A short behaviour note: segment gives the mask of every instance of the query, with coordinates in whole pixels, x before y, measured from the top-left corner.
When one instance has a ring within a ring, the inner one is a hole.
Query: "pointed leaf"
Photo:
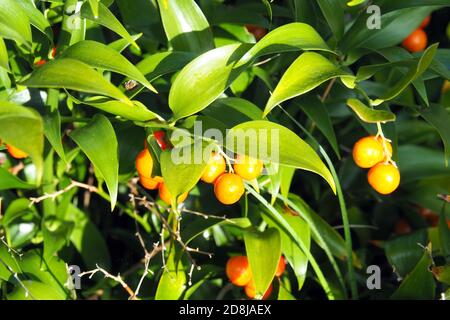
[[[105,181],[108,188],[111,199],[111,209],[114,209],[116,203],[118,190],[118,144],[115,132],[111,124],[105,116],[101,115],[96,115],[88,125],[72,132],[70,136],[77,144],[93,164]]]
[[[2,37],[0,35],[0,68],[2,68],[9,72],[10,70],[8,58],[8,54],[6,46],[4,41]]]
[[[28,44],[32,42],[32,37],[30,23],[28,16],[18,3],[14,0],[2,0],[0,3],[0,37],[7,39],[14,40],[21,44]]]
[[[130,62],[123,56],[115,50],[99,42],[87,40],[78,42],[67,49],[62,53],[61,57],[66,58],[75,59],[85,63],[91,67],[103,69],[119,73],[139,82],[152,91],[156,93],[156,89],[151,85],[140,71]]]
[[[63,148],[61,133],[61,118],[58,110],[55,110],[53,113],[49,114],[43,118],[44,122],[44,133],[46,137],[52,146],[63,161],[66,162],[64,147]]]
[[[37,9],[35,4],[33,0],[16,0],[21,7],[24,12],[28,17],[32,25],[48,37],[51,42],[53,41],[53,34],[52,29],[49,22],[41,11]]]
[[[395,114],[389,111],[372,109],[368,107],[359,100],[353,98],[347,100],[347,104],[357,115],[360,119],[368,123],[373,123],[384,122],[395,121],[396,117]]]
[[[22,82],[22,85],[29,87],[46,88],[61,88],[96,94],[107,96],[117,99],[127,104],[132,105],[131,101],[117,88],[100,75],[101,74],[94,70],[84,63],[73,59],[57,59],[47,63],[33,72],[29,78]]]
[[[178,300],[181,296],[186,287],[186,274],[183,268],[181,261],[177,263],[175,261],[175,250],[172,250],[167,260],[166,267],[163,271],[162,275],[159,281],[155,297],[155,300]]]
[[[284,74],[266,105],[264,112],[265,116],[277,105],[287,100],[303,94],[310,91],[329,79],[341,76],[349,76],[348,72],[343,71],[337,66],[321,55],[316,53],[306,52],[294,61]]]

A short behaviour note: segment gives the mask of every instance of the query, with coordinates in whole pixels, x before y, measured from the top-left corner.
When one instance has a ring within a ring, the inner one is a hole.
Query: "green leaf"
[[[61,221],[57,219],[53,216],[50,216],[43,221],[42,226],[42,230],[44,241],[44,247],[43,256],[46,261],[50,261],[54,256],[63,246],[68,244],[70,237],[70,235],[73,229],[74,223],[71,222]]]
[[[439,218],[439,223],[438,227],[439,231],[439,240],[444,256],[449,256],[450,254],[450,230],[446,216],[445,211],[445,205],[441,211]]]
[[[70,240],[73,245],[81,256],[86,267],[93,270],[98,265],[106,269],[109,269],[111,265],[110,258],[107,245],[103,236],[97,228],[95,224],[90,220],[88,215],[72,204],[69,204],[65,217],[65,220],[73,222],[75,226],[70,236]]]
[[[84,3],[81,9],[81,16],[107,28],[111,30],[119,35],[130,43],[135,47],[139,50],[139,48],[134,39],[128,32],[127,30],[108,8],[101,2],[99,2],[98,7],[98,15],[97,19],[92,11],[91,7],[88,3]]]
[[[298,284],[298,290],[300,291],[303,286],[306,276],[308,264],[308,259],[299,246],[292,240],[290,235],[286,231],[279,227],[278,227],[276,223],[272,221],[273,217],[269,217],[268,215],[264,215],[265,220],[269,226],[276,228],[279,230],[281,238],[281,249],[287,261],[292,267],[297,278]],[[309,226],[306,221],[302,219],[298,216],[290,215],[286,213],[281,213],[283,218],[291,227],[296,232],[296,237],[300,238],[308,250],[310,249],[311,239],[311,232]]]
[[[61,118],[58,110],[55,111],[43,117],[44,125],[44,133],[46,137],[61,159],[66,162],[64,147],[63,148],[61,133]]]
[[[300,107],[312,121],[316,124],[318,128],[323,134],[327,139],[337,156],[340,157],[339,146],[336,137],[332,122],[325,104],[316,97],[306,97],[302,99],[297,103]]]
[[[209,157],[205,159],[203,155],[205,146],[200,143],[196,143],[170,150],[163,151],[160,156],[161,171],[166,185],[172,197],[172,203],[176,205],[176,199],[182,194],[191,191],[200,179],[204,169],[209,159]]]
[[[10,300],[66,300],[65,296],[60,294],[56,289],[51,286],[38,281],[28,280],[21,281],[28,292],[26,292],[24,288],[20,286],[16,287],[11,293],[7,294],[7,299]]]
[[[427,237],[426,230],[420,230],[413,233],[407,234],[385,242],[385,252],[388,260],[398,274],[403,277],[410,273],[419,261],[423,253],[422,246],[426,245]]]
[[[177,71],[184,67],[188,63],[196,56],[192,53],[184,52],[160,52],[147,57],[141,61],[136,65],[137,69],[143,74],[151,81],[152,81],[165,74]]]
[[[228,87],[239,74],[239,70],[233,70],[233,65],[242,55],[246,47],[245,45],[234,44],[218,48],[207,52],[195,59],[182,69],[175,80],[171,88],[169,96],[169,106],[172,110],[174,114],[174,121],[194,114],[202,110],[219,97]],[[185,99],[188,95],[191,99]]]
[[[47,63],[34,71],[29,78],[22,82],[21,84],[28,87],[47,88],[61,88],[96,94],[107,96],[114,98],[121,101],[126,104],[132,105],[132,102],[117,88],[100,75],[101,74],[94,70],[84,63],[73,59],[57,59]]]
[[[97,19],[99,15],[99,4],[100,0],[88,0],[90,6],[93,14],[94,14],[94,18],[96,18]]]
[[[335,183],[330,172],[312,147],[290,130],[283,126],[276,123],[262,120],[254,121],[245,122],[234,127],[228,132],[226,139],[226,146],[228,150],[241,154],[249,155],[267,162],[272,162],[291,167],[298,168],[316,173],[323,177],[328,183],[335,193]]]
[[[0,35],[0,68],[2,68],[9,72],[10,70],[8,58],[8,54],[6,46],[4,41],[2,37]]]
[[[111,199],[111,210],[113,210],[116,204],[118,189],[118,144],[115,132],[111,124],[105,116],[97,114],[90,123],[83,127],[72,132],[70,136],[87,156],[93,164],[105,181],[108,188]]]
[[[339,40],[342,36],[344,32],[344,24],[345,20],[344,15],[344,11],[342,3],[340,0],[316,0],[328,24],[336,39]]]
[[[214,45],[212,33],[208,22],[200,9],[194,0],[182,0],[178,1],[158,0],[159,8],[164,29],[168,39],[174,50],[195,52],[200,53],[213,49]]]
[[[264,112],[264,117],[277,105],[285,101],[308,92],[315,88],[326,81],[339,76],[349,76],[348,72],[341,70],[338,66],[331,62],[326,58],[319,54],[311,52],[306,52],[299,56],[285,72],[266,105]]]
[[[396,82],[396,84],[390,88],[378,99],[373,102],[373,105],[378,105],[385,101],[391,100],[401,94],[408,85],[415,80],[422,74],[426,71],[432,62],[438,47],[438,44],[434,44],[426,49],[421,58],[417,62],[400,81]]]
[[[181,296],[186,287],[186,274],[183,268],[181,261],[177,263],[175,261],[175,250],[172,250],[170,254],[166,263],[166,267],[167,268],[163,269],[163,273],[159,281],[155,297],[155,300],[178,300]]]
[[[31,184],[29,184],[23,181],[17,177],[13,175],[6,169],[2,167],[0,167],[0,190],[17,189],[31,189],[35,188],[35,186]]]
[[[378,1],[382,6],[382,10],[385,10],[382,12],[388,12],[397,10],[405,8],[419,7],[436,6],[446,6],[448,5],[448,1],[444,0],[398,0],[394,1],[384,0],[378,0]]]
[[[418,300],[423,299],[430,300],[435,298],[435,293],[436,285],[432,273],[429,269],[432,264],[431,251],[431,244],[424,251],[422,257],[412,271],[407,275],[398,288],[391,297],[391,299],[414,300]]]
[[[256,105],[250,101],[245,99],[234,97],[227,97],[225,98],[220,98],[213,102],[209,108],[204,109],[202,113],[216,119],[219,119],[223,123],[229,128],[233,127],[245,121],[258,120],[262,118],[262,110]],[[223,113],[227,115],[226,117],[223,117]]]
[[[29,46],[32,41],[32,36],[29,18],[25,12],[18,3],[14,0],[2,0],[0,3],[0,36],[6,39],[15,40],[20,44],[24,44]]]
[[[123,56],[115,50],[99,42],[87,40],[76,43],[64,51],[61,56],[63,58],[76,59],[92,67],[103,69],[119,73],[139,82],[153,92],[157,92],[155,88],[151,85],[142,73],[130,62]]]
[[[136,121],[144,122],[156,119],[161,120],[165,120],[155,113],[151,111],[141,102],[137,100],[132,100],[132,105],[127,104],[120,101],[114,100],[105,99],[104,97],[91,97],[84,100],[80,100],[70,95],[69,96],[74,102],[78,104],[84,104],[124,118],[129,120]]]
[[[274,228],[269,228],[263,232],[255,231],[247,231],[244,236],[246,251],[250,266],[256,291],[256,299],[261,299],[269,287],[274,277],[281,254],[281,239],[279,231]]]
[[[333,52],[331,50],[319,34],[314,28],[307,24],[303,23],[291,23],[278,27],[270,32],[253,46],[239,61],[235,66],[238,67],[254,61],[259,57],[270,54],[293,51],[306,50],[320,50],[329,52]]]
[[[33,0],[16,0],[21,7],[24,12],[29,19],[30,23],[40,31],[47,36],[50,41],[53,42],[53,34],[52,29],[49,22],[42,12],[37,9],[35,4]]]
[[[0,139],[5,142],[14,146],[22,150],[31,156],[36,167],[36,173],[37,183],[39,184],[41,180],[43,171],[44,132],[42,117],[33,109],[21,106],[5,101],[0,101]]]
[[[368,107],[359,100],[352,98],[347,100],[347,104],[356,114],[362,121],[369,123],[387,122],[396,120],[395,114],[389,111],[383,110],[379,110],[373,109]]]

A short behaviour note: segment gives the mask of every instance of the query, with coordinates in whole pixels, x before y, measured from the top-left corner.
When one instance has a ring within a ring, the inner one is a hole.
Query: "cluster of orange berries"
[[[28,154],[21,150],[9,144],[5,144],[7,148],[8,153],[14,158],[17,159],[24,159],[28,157]],[[0,147],[2,144],[1,139],[0,141]]]
[[[235,285],[235,286],[244,287],[244,290],[248,298],[254,299],[256,295],[256,291],[251,269],[248,260],[246,256],[234,256],[229,259],[226,265],[226,274],[231,283]],[[280,278],[285,271],[286,267],[286,263],[285,259],[282,255],[279,260],[275,276]],[[262,299],[265,300],[269,298],[272,292],[273,288],[272,283],[265,293]]]
[[[359,167],[367,169],[370,168],[368,175],[368,181],[372,188],[381,194],[386,195],[395,191],[400,183],[400,174],[398,168],[391,160],[392,152],[392,146],[389,141],[379,136],[369,136],[360,139],[354,146],[353,151],[353,158],[355,162]]]
[[[237,155],[233,166],[234,172],[226,172],[226,162],[224,157],[219,153],[214,152],[207,163],[200,179],[206,183],[214,184],[214,192],[217,199],[223,204],[230,205],[235,203],[240,200],[245,191],[244,180],[251,180],[255,179],[261,175],[263,168],[263,162],[259,160],[246,156]],[[161,176],[153,176],[153,159],[147,147],[147,143],[145,141],[145,148],[138,155],[136,159],[136,167],[141,185],[148,190],[159,190],[159,197],[169,205],[171,202],[171,196]],[[158,131],[153,134],[162,150],[168,149],[164,139],[164,132]],[[186,200],[188,193],[184,193],[178,197],[177,202],[181,203]]]
[[[214,192],[216,197],[222,204],[229,205],[233,204],[240,200],[245,191],[245,188],[243,180],[252,180],[257,178],[261,175],[263,168],[263,161],[246,156],[238,155],[233,166],[234,172],[226,172],[226,162],[223,156],[218,153],[213,153],[206,166],[202,175],[201,180],[207,183],[214,184]]]
[[[423,29],[427,27],[429,24],[431,20],[431,16],[427,16],[422,22],[421,25],[406,38],[404,40],[402,43],[402,46],[409,51],[413,53],[422,51],[427,47],[428,39],[426,32]]]

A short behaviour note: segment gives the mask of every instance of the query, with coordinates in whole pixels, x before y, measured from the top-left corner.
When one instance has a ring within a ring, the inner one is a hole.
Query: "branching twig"
[[[52,199],[53,201],[58,197],[71,190],[76,187],[88,190],[89,192],[93,192],[97,193],[99,192],[98,188],[95,187],[91,185],[86,184],[72,180],[70,184],[66,187],[63,189],[50,194],[46,194],[40,197],[36,198],[30,198],[30,206],[41,202],[47,199]]]

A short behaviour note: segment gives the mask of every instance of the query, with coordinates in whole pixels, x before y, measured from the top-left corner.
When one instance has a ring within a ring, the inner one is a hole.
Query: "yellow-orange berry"
[[[18,159],[23,159],[28,157],[28,154],[21,150],[9,144],[6,144],[6,145],[8,152],[13,158]]]
[[[374,136],[368,136],[361,139],[355,143],[353,150],[353,158],[355,162],[359,167],[364,168],[369,168],[384,160],[384,149],[382,143]]]
[[[239,175],[231,173],[224,173],[215,181],[214,188],[214,192],[216,197],[220,202],[224,204],[229,205],[236,203],[241,198],[244,193],[245,189],[244,184],[242,179]]]
[[[140,152],[136,158],[136,168],[138,172],[139,176],[150,179],[152,176],[153,164],[153,160],[151,155],[147,148],[145,149]]]
[[[171,195],[165,183],[163,182],[162,181],[159,185],[159,196],[166,204],[170,205],[171,203]],[[178,205],[179,204],[185,201],[188,195],[188,193],[184,193],[180,195],[179,194],[177,201]]]
[[[254,283],[254,282],[252,279],[245,287],[245,292],[248,298],[253,299],[255,298],[256,294],[256,289]],[[269,288],[268,288],[263,297],[262,300],[267,300],[270,296],[272,292],[273,288],[272,284],[270,284]]]
[[[387,163],[379,163],[369,170],[368,175],[368,181],[372,188],[381,194],[386,195],[391,193],[395,191],[398,187],[400,183],[400,174],[398,168],[391,164]]]
[[[139,176],[140,182],[143,187],[149,190],[155,190],[159,188],[159,186],[163,181],[162,177],[158,176],[156,176],[152,178],[147,178],[143,176]]]
[[[214,183],[214,182],[219,176],[225,172],[226,168],[226,163],[224,158],[221,154],[217,153],[214,153],[210,158],[204,170],[202,175],[201,180],[207,183]]]
[[[276,277],[280,277],[284,272],[286,268],[286,262],[284,256],[281,256],[279,261],[275,275]]]
[[[242,155],[238,155],[235,160],[234,166],[234,172],[240,176],[245,180],[252,180],[260,176],[262,172],[263,168],[263,162],[260,160],[252,158],[248,156]]]
[[[412,33],[402,42],[402,46],[406,49],[412,53],[422,51],[427,47],[428,39],[426,32],[420,28],[418,28]]]

